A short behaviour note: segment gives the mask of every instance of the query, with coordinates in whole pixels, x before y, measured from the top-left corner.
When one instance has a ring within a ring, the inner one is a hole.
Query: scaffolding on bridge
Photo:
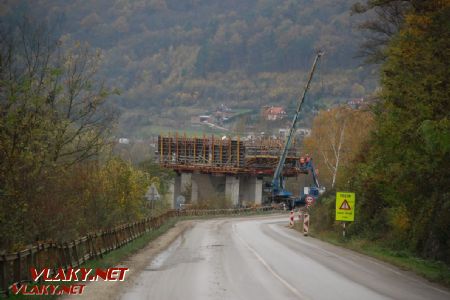
[[[263,176],[271,176],[276,168],[279,158],[284,146],[284,139],[275,138],[277,139],[265,138],[243,140],[239,137],[234,138],[228,137],[217,138],[213,136],[207,137],[188,137],[184,134],[180,135],[177,133],[173,135],[158,136],[157,155],[161,166],[172,169],[179,172],[187,172],[217,174],[247,174]],[[299,166],[300,154],[295,148],[295,143],[289,150],[285,165],[284,176],[293,176],[308,173]]]

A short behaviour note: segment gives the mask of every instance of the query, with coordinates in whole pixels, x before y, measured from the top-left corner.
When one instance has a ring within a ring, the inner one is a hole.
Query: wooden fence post
[[[77,244],[75,240],[72,241],[73,245],[73,255],[75,259],[75,265],[72,266],[74,267],[78,267],[80,263],[79,258],[78,252],[77,249]]]
[[[17,252],[16,257],[16,258],[13,263],[14,265],[14,281],[17,282],[21,281],[22,277],[21,270],[21,257],[20,252]]]
[[[0,259],[0,291],[5,293],[8,294],[8,281],[7,264],[6,255],[2,255]]]

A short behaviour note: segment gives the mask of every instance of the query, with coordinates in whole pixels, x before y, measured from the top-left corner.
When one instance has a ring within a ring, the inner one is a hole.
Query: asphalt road
[[[300,233],[286,227],[288,216],[245,219],[219,219],[196,222],[194,226],[173,242],[169,248],[157,256],[137,278],[131,289],[122,294],[122,299],[255,299],[259,300],[266,299],[365,299],[450,299],[450,292],[412,274],[366,256],[319,241],[310,237],[303,237]]]

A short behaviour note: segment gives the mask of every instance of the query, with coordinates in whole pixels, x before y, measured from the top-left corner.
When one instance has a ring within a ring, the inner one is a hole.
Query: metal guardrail
[[[268,211],[275,211],[274,207],[269,207],[225,209],[207,209],[171,210],[157,217],[148,218],[141,221],[115,227],[112,229],[90,234],[79,239],[60,243],[41,243],[27,249],[17,252],[0,255],[0,295],[4,295],[8,296],[10,286],[15,283],[31,282],[30,268],[42,269],[43,268],[50,268],[54,270],[61,268],[65,269],[78,267],[88,260],[100,258],[107,253],[123,246],[147,232],[158,229],[160,227],[171,218],[175,217],[196,216],[244,215]]]

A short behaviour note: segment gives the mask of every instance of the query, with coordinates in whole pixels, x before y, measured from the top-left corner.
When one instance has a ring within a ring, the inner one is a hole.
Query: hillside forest
[[[142,0],[130,1],[118,0],[74,1],[39,0],[35,1],[7,1],[0,10],[7,20],[20,20],[25,15],[47,22],[62,45],[70,45],[79,40],[100,51],[102,64],[98,74],[108,85],[120,92],[112,100],[120,112],[117,135],[129,137],[147,138],[162,131],[174,131],[181,127],[189,130],[191,117],[214,111],[221,103],[232,109],[250,109],[257,117],[263,105],[284,106],[289,115],[293,113],[315,53],[320,49],[326,52],[309,95],[314,100],[306,103],[302,119],[305,125],[311,122],[312,112],[355,98],[365,97],[375,91],[377,80],[376,67],[362,66],[362,59],[358,59],[361,35],[358,26],[359,19],[365,19],[362,15],[351,16],[350,10],[355,1],[349,0],[326,1],[322,0],[277,1],[265,0],[222,1],[218,0]],[[254,122],[254,117],[247,122]]]

